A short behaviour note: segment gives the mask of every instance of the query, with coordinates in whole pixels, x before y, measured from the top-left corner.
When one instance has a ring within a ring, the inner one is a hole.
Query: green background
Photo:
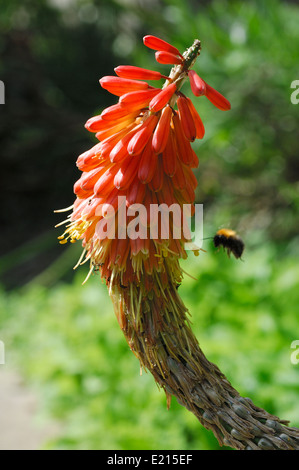
[[[2,194],[0,264],[1,285],[0,302],[0,339],[5,342],[6,364],[17,368],[27,384],[39,397],[41,419],[53,418],[61,423],[57,436],[43,446],[50,449],[219,449],[216,439],[192,415],[173,400],[167,412],[165,394],[158,390],[150,373],[139,375],[139,363],[129,349],[116,321],[106,289],[95,275],[82,287],[88,269],[86,265],[74,273],[72,268],[80,254],[80,246],[59,246],[56,237],[62,232],[52,227],[61,220],[52,210],[72,205],[73,199],[72,186],[79,176],[75,163],[77,156],[94,144],[94,137],[84,129],[85,120],[115,102],[115,98],[100,88],[98,81],[103,75],[111,75],[115,66],[128,63],[167,72],[170,68],[155,63],[153,52],[143,46],[142,37],[147,34],[158,35],[183,51],[197,38],[202,41],[202,53],[195,66],[199,75],[231,101],[232,111],[222,113],[204,98],[192,98],[205,124],[206,138],[193,145],[199,157],[197,203],[204,203],[204,237],[212,236],[220,226],[236,229],[247,244],[242,262],[216,251],[210,239],[204,242],[205,253],[196,258],[191,255],[181,266],[198,280],[186,276],[179,292],[191,313],[194,330],[208,359],[216,363],[242,395],[250,396],[256,404],[299,427],[299,364],[291,363],[291,342],[299,339],[298,310],[299,301],[298,238],[299,172],[298,144],[299,106],[291,103],[291,83],[298,78],[299,9],[295,2],[261,1],[207,1],[159,0],[65,1],[2,0],[0,18],[0,78],[5,84],[5,105],[1,107],[0,129]],[[191,97],[189,86],[185,85],[184,92]]]

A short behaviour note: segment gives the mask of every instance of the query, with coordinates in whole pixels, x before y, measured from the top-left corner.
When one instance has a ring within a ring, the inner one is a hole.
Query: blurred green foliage
[[[195,145],[199,158],[197,201],[204,204],[205,236],[212,236],[221,225],[237,229],[247,245],[243,263],[215,252],[210,241],[205,244],[208,253],[183,263],[183,268],[199,280],[187,277],[179,290],[192,315],[195,332],[208,359],[216,363],[241,393],[250,396],[259,405],[298,426],[298,366],[290,363],[290,343],[298,338],[298,188],[299,172],[298,147],[299,107],[290,103],[291,81],[298,79],[299,9],[296,4],[274,0],[237,1],[129,0],[23,0],[2,0],[0,19],[0,78],[6,85],[6,102],[0,122],[1,158],[1,185],[4,196],[1,214],[1,246],[0,273],[3,286],[0,297],[0,339],[5,342],[7,364],[15,364],[42,400],[41,412],[61,420],[62,427],[58,437],[46,446],[52,449],[219,449],[214,436],[203,428],[192,415],[174,401],[167,412],[164,394],[158,391],[150,374],[139,375],[139,364],[128,348],[116,321],[105,287],[94,276],[83,288],[84,268],[72,279],[72,271],[80,246],[62,247],[57,245],[58,230],[51,229],[59,220],[51,211],[72,204],[72,185],[79,175],[75,165],[76,156],[93,144],[93,138],[84,129],[84,121],[116,101],[96,83],[101,76],[112,74],[116,65],[130,63],[167,72],[168,68],[154,63],[154,53],[142,45],[142,35],[156,34],[183,50],[198,37],[202,42],[202,52],[195,67],[197,72],[231,101],[232,111],[221,113],[204,98],[192,98],[206,126],[205,139]],[[187,85],[183,91],[191,96]]]

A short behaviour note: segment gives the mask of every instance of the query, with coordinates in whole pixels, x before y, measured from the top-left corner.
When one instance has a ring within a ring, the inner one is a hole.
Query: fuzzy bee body
[[[229,257],[231,252],[237,259],[241,258],[243,252],[245,247],[243,240],[239,237],[235,231],[228,229],[219,229],[213,239],[215,248],[222,246],[227,252]]]

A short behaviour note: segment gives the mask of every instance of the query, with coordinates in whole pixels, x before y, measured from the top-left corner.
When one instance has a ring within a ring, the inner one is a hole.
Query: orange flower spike
[[[163,51],[171,53],[175,55],[178,55],[183,58],[182,54],[181,54],[177,48],[171,45],[167,42],[161,39],[151,35],[148,35],[143,38],[143,42],[145,46],[151,49],[159,51]]]
[[[152,99],[149,103],[149,109],[152,111],[156,112],[162,109],[169,101],[176,91],[176,85],[177,84],[173,83],[167,86],[155,96]]]
[[[157,124],[158,120],[158,115],[149,115],[143,123],[140,129],[134,135],[131,139],[127,147],[129,154],[134,155],[141,153],[147,143],[151,137]]]
[[[191,70],[189,70],[188,73],[188,75],[190,82],[191,89],[192,91],[195,96],[201,96],[205,94],[206,92],[206,84],[198,75],[195,71]]]
[[[202,121],[197,111],[190,98],[186,98],[187,102],[188,105],[193,118],[194,123],[196,128],[196,138],[201,139],[203,138],[205,133],[205,129]]]
[[[231,105],[229,101],[221,94],[216,90],[206,83],[205,82],[206,87],[206,91],[205,95],[211,102],[214,105],[219,109],[225,111],[229,110],[231,109]]]
[[[124,78],[142,80],[159,80],[163,78],[168,79],[169,78],[164,75],[163,75],[159,72],[150,70],[135,66],[123,65],[124,66],[119,66],[114,69],[115,73],[120,77]]]
[[[170,124],[172,113],[172,108],[169,106],[165,106],[162,111],[159,121],[154,133],[152,141],[152,147],[155,153],[159,153],[163,152],[167,142],[169,134],[170,128]]]
[[[119,96],[129,92],[147,89],[150,86],[145,82],[112,76],[105,76],[99,80],[101,86],[112,94]]]
[[[180,121],[183,132],[187,140],[192,141],[192,143],[195,139],[197,134],[195,123],[186,98],[182,96],[179,96],[177,103],[179,114]]]
[[[148,87],[143,90],[128,92],[121,96],[118,104],[109,108],[88,124],[92,132],[109,132],[120,124],[119,120],[132,120],[133,130],[129,124],[121,134],[112,135],[78,159],[78,167],[84,171],[74,188],[77,198],[72,206],[73,212],[66,220],[66,231],[59,237],[60,243],[80,241],[84,250],[76,266],[89,260],[90,268],[86,281],[95,270],[99,271],[109,290],[116,316],[130,348],[139,360],[142,369],[151,371],[159,387],[165,389],[168,405],[173,394],[183,406],[191,410],[203,425],[212,430],[220,443],[239,449],[299,449],[299,429],[286,427],[286,422],[270,414],[239,395],[215,364],[210,363],[204,355],[190,327],[188,312],[177,291],[184,274],[179,261],[187,256],[184,242],[192,236],[183,230],[177,238],[174,229],[181,228],[187,217],[195,212],[195,190],[197,181],[191,169],[198,165],[198,160],[185,134],[192,140],[194,136],[190,117],[191,113],[195,126],[196,137],[202,136],[204,131],[201,121],[188,100],[178,101],[179,113],[173,111],[169,122],[170,110],[165,112],[169,129],[167,143],[162,142],[157,130],[157,142],[153,144],[155,132],[153,127],[148,129],[157,117],[153,114],[158,112],[162,122],[162,109],[168,104],[174,107],[180,89],[201,50],[200,41],[196,39],[184,53],[184,64],[173,67],[162,91]],[[117,217],[117,234],[113,233],[112,226],[107,228],[114,239],[107,239],[106,232],[107,219],[102,217],[104,208],[111,204],[115,207],[119,196],[124,196],[122,203],[128,205],[141,201],[147,211],[141,211],[138,223],[149,233],[152,227],[159,229],[166,227],[167,217],[157,218],[151,209],[152,204],[165,204],[169,207],[173,201],[181,205],[189,203],[189,213],[181,213],[181,217],[170,217],[170,233],[166,237],[158,230],[146,239],[129,237],[127,229],[124,237],[122,228],[126,229],[133,216]],[[205,94],[210,101],[221,110],[231,109],[228,100],[200,79],[190,72],[193,89],[198,96]],[[144,43],[150,48],[180,57],[178,50],[164,41],[153,36],[145,36]],[[133,156],[127,151],[139,151],[149,137],[142,152]],[[140,137],[141,128],[148,130],[148,135]],[[114,81],[119,87],[125,82]],[[197,394],[193,389],[200,383]],[[194,254],[200,250],[193,245]],[[245,416],[242,427],[239,419]],[[107,120],[107,128],[101,120]],[[117,93],[124,91],[116,87]],[[213,391],[208,385],[213,383]],[[176,84],[172,90],[170,84]]]
[[[183,64],[184,61],[183,60],[180,56],[173,54],[169,52],[163,51],[157,51],[155,54],[155,58],[158,63],[163,64],[175,64],[179,65]]]

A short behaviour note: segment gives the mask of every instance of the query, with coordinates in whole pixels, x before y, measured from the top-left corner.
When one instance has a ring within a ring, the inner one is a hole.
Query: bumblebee
[[[235,231],[228,229],[219,229],[213,239],[215,248],[222,246],[226,251],[229,257],[232,252],[236,259],[242,258],[241,257],[245,247],[243,240],[239,237]]]

